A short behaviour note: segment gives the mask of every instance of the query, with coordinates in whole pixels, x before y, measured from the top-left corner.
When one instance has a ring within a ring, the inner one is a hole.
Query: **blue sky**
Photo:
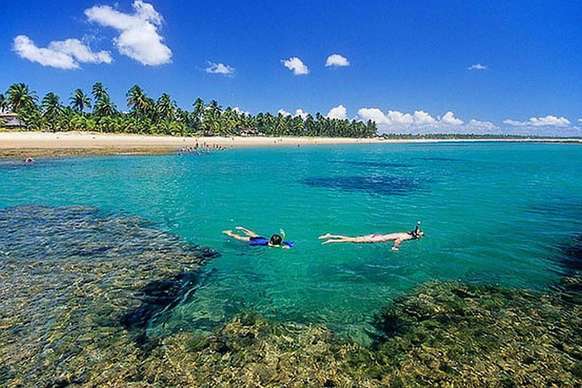
[[[322,112],[337,117],[375,118],[382,130],[400,132],[497,132],[582,135],[582,9],[582,1],[515,1],[511,2],[455,1],[299,1],[277,2],[230,1],[214,2],[170,1],[75,1],[51,1],[3,2],[0,6],[0,69],[0,89],[4,90],[13,82],[25,82],[40,95],[52,90],[65,97],[77,86],[88,90],[96,80],[105,84],[120,107],[124,107],[124,92],[137,82],[153,97],[167,91],[182,107],[189,107],[197,96],[252,112],[282,110],[294,114]],[[282,62],[294,58],[295,72]],[[326,66],[327,57],[338,54],[332,66]]]

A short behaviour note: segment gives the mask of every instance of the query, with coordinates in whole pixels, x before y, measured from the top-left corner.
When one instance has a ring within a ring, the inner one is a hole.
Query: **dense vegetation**
[[[100,83],[94,83],[90,96],[80,89],[76,89],[71,95],[68,105],[64,105],[59,96],[51,92],[47,94],[39,101],[35,93],[21,82],[10,86],[4,94],[0,94],[0,111],[9,111],[16,112],[27,130],[70,131],[90,131],[120,133],[179,135],[183,136],[196,135],[235,135],[296,136],[365,137],[376,136],[377,129],[375,123],[371,121],[365,123],[354,120],[331,119],[319,114],[304,117],[279,114],[263,113],[252,115],[230,107],[224,109],[214,100],[207,104],[199,98],[194,101],[191,111],[181,109],[169,95],[164,93],[156,100],[150,97],[137,84],[126,93],[128,112],[120,111],[112,101],[106,88]]]

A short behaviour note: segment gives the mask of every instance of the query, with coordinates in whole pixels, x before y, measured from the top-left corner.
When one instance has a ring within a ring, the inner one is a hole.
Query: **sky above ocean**
[[[106,84],[115,102],[123,109],[127,89],[138,83],[153,97],[167,91],[182,108],[189,108],[197,96],[252,113],[267,112],[297,115],[320,112],[331,117],[376,121],[381,131],[402,133],[457,132],[582,136],[582,2],[519,1],[509,2],[445,1],[436,2],[346,1],[234,2],[66,0],[57,3],[44,1],[4,2],[0,5],[0,91],[17,82],[26,82],[40,96],[54,90],[65,102],[74,88],[88,89],[97,80]]]

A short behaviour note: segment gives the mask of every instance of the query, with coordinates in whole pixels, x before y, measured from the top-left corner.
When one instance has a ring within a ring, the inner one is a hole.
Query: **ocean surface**
[[[354,145],[229,150],[203,155],[130,156],[41,159],[32,165],[11,161],[0,161],[0,208],[28,205],[96,207],[103,214],[142,217],[160,230],[173,234],[190,243],[212,248],[222,255],[205,265],[197,290],[150,321],[148,335],[155,336],[182,330],[207,331],[241,311],[256,311],[273,320],[326,324],[335,331],[357,338],[364,337],[379,309],[416,286],[430,280],[459,280],[541,290],[555,284],[563,272],[560,248],[582,230],[582,146],[564,144],[470,143]],[[420,219],[426,234],[423,240],[406,242],[397,253],[390,250],[391,244],[323,244],[316,238],[323,233],[358,235],[412,230]],[[287,250],[252,247],[226,237],[220,232],[241,225],[267,236],[283,229],[296,248]]]

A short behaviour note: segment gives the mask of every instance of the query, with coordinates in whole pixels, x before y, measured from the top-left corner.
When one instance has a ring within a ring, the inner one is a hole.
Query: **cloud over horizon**
[[[347,113],[347,109],[341,104],[337,106],[332,108],[331,108],[329,112],[327,113],[326,117],[332,119],[337,119],[344,120],[348,118]]]
[[[350,66],[350,63],[347,58],[339,54],[333,54],[329,56],[328,56],[326,60],[325,66],[328,67],[345,67]]]
[[[279,109],[277,113],[283,115],[283,116],[287,116],[300,117],[304,119],[308,116],[308,113],[303,110],[304,109],[299,108],[297,109],[296,110],[294,114],[292,114],[282,109]]]
[[[371,120],[377,123],[380,132],[430,133],[461,132],[488,133],[499,129],[494,123],[487,121],[482,121],[473,119],[466,123],[455,115],[452,111],[448,111],[440,117],[435,117],[424,111],[420,110],[411,113],[389,110],[385,113],[380,108],[362,108],[358,110],[357,118],[363,121]]]
[[[13,50],[20,57],[44,66],[67,70],[80,69],[80,63],[90,63],[95,64],[104,63],[108,64],[112,62],[112,57],[108,51],[104,51],[94,52],[86,45],[78,39],[67,39],[63,41],[52,41],[46,48],[38,47],[27,35],[17,35],[13,41]]]
[[[166,64],[171,62],[172,52],[170,48],[164,44],[164,39],[159,32],[159,28],[163,22],[163,17],[156,11],[152,5],[141,0],[135,0],[132,5],[134,14],[124,13],[106,5],[102,5],[94,6],[85,10],[84,13],[89,21],[96,23],[104,27],[110,27],[118,31],[119,35],[113,40],[115,45],[120,53],[133,59],[144,65],[155,66]]]
[[[544,117],[532,117],[525,121],[519,121],[511,119],[507,119],[503,121],[503,123],[509,125],[517,127],[525,127],[529,126],[534,127],[563,127],[561,128],[569,127],[571,123],[567,118],[563,117],[559,117],[552,115],[548,115]]]
[[[289,58],[281,61],[284,66],[293,72],[294,75],[305,75],[309,74],[309,70],[308,68],[299,57],[291,57]]]

